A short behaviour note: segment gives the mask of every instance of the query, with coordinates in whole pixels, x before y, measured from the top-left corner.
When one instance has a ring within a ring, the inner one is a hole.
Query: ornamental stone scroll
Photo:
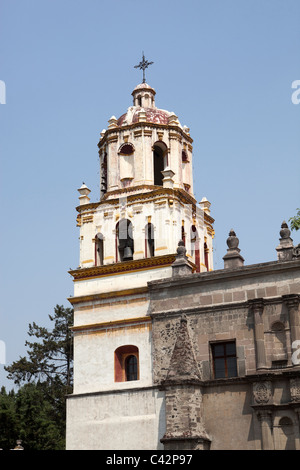
[[[254,403],[260,405],[271,404],[272,402],[272,386],[271,381],[266,381],[262,382],[257,382],[253,383],[253,399]]]

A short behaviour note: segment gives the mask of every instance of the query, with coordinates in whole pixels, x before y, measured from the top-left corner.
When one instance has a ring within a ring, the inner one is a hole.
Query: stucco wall
[[[165,413],[163,397],[163,393],[154,388],[145,389],[93,394],[82,396],[72,396],[67,401],[67,441],[66,446],[67,450],[92,450],[103,449],[107,450],[116,449],[144,450],[163,449],[160,439],[163,435],[165,430]]]

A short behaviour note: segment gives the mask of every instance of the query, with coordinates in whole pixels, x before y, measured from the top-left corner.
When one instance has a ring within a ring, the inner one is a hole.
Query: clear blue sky
[[[97,146],[99,135],[112,115],[121,116],[132,103],[131,92],[142,79],[141,72],[133,68],[141,59],[142,51],[154,64],[147,70],[147,82],[156,89],[156,106],[177,113],[181,123],[189,127],[194,143],[194,188],[198,202],[205,196],[211,203],[211,214],[215,219],[215,269],[222,268],[228,232],[233,227],[240,240],[240,248],[246,264],[276,260],[280,226],[283,220],[293,216],[300,205],[300,132],[300,106],[292,103],[292,82],[300,79],[300,0],[152,0],[118,0],[106,2],[101,0],[0,0],[0,79],[6,84],[6,104],[0,104],[1,200],[1,266],[0,339],[6,344],[6,363],[10,364],[26,351],[28,324],[34,321],[43,326],[49,326],[48,316],[56,304],[70,306],[66,299],[74,290],[68,270],[78,266],[79,248],[75,206],[79,203],[77,190],[84,181],[90,188],[92,201],[99,200],[99,172]],[[300,234],[296,232],[291,234],[295,244],[300,242]],[[8,385],[0,368],[0,384]]]

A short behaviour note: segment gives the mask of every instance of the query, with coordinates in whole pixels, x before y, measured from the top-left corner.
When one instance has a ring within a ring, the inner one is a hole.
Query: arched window
[[[103,236],[101,233],[98,233],[95,238],[95,266],[99,266],[103,265],[104,255]]]
[[[134,248],[134,244],[132,230],[132,224],[129,220],[125,219],[121,219],[117,224],[116,229],[116,261],[125,261],[133,259]]]
[[[153,156],[154,178],[154,185],[164,186],[163,185],[163,176],[162,172],[167,164],[167,162],[165,166],[165,160],[167,157],[167,146],[162,142],[158,142],[154,144],[153,149]]]
[[[154,228],[153,224],[149,223],[148,223],[145,228],[145,257],[148,258],[153,257],[155,253],[155,249],[154,232]]]
[[[139,352],[137,347],[133,345],[125,345],[116,349],[114,354],[115,366],[115,382],[121,382],[139,380]]]
[[[191,244],[191,253],[193,257],[195,265],[196,265],[196,272],[200,272],[200,256],[199,239],[198,232],[194,224],[193,226],[192,224],[190,232]]]

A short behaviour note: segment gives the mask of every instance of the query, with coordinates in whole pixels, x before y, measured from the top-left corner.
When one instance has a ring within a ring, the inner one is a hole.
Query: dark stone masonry
[[[162,441],[166,450],[187,449],[300,449],[300,350],[300,316],[299,312],[300,294],[300,260],[298,247],[294,247],[285,221],[280,230],[280,243],[277,248],[277,261],[246,266],[238,248],[239,243],[235,233],[232,229],[227,240],[228,250],[224,258],[224,269],[205,273],[191,273],[182,242],[178,247],[178,255],[173,267],[173,278],[149,282],[153,340],[154,383],[164,390],[166,399],[166,431]]]

